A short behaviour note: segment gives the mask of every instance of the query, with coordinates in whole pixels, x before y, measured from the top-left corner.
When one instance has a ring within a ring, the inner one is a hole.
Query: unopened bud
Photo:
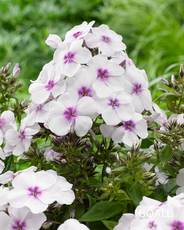
[[[18,76],[20,71],[19,64],[17,62],[13,69],[13,77],[17,78],[17,76]]]
[[[180,71],[179,74],[182,79],[183,75],[183,65],[181,63],[180,67]]]
[[[148,178],[155,176],[155,173],[154,173],[147,172],[143,174],[143,178],[147,179]]]
[[[158,145],[156,140],[154,140],[154,148],[156,152],[158,149]]]
[[[173,87],[173,84],[167,80],[162,78],[161,77],[161,81],[166,85],[171,88]]]
[[[164,93],[169,92],[165,89],[159,88],[158,90]]]
[[[127,159],[130,160],[131,160],[132,155],[131,152],[128,152],[127,155]]]
[[[27,105],[27,102],[25,98],[21,103],[21,107],[22,105],[23,107]]]
[[[139,181],[139,183],[145,187],[147,187],[146,183],[143,181]]]
[[[68,162],[64,159],[61,159],[61,163],[66,164]]]
[[[48,229],[52,224],[52,222],[45,222],[42,226],[43,229]]]
[[[5,67],[3,71],[5,73],[7,73],[10,67],[11,63],[9,62]]]
[[[92,143],[90,141],[86,141],[86,145],[89,147],[93,147]]]
[[[110,167],[106,167],[106,172],[107,174],[111,174],[111,168]]]
[[[75,209],[72,209],[71,213],[70,214],[70,218],[74,218],[75,216]]]

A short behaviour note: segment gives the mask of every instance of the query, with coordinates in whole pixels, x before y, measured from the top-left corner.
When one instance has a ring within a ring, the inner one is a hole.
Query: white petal
[[[49,121],[49,129],[54,133],[57,135],[61,136],[66,135],[69,131],[72,123],[72,119],[71,121],[67,121],[64,116],[60,116],[60,117],[51,118],[53,119]]]
[[[96,111],[97,113],[97,106],[94,100],[91,98],[87,96],[83,97],[78,101],[77,107],[77,110],[79,115],[90,115],[95,113]]]
[[[117,115],[116,110],[111,107],[113,106],[109,106],[102,114],[102,116],[107,125],[116,125],[120,123],[121,121],[120,117]]]
[[[75,126],[74,124],[75,131],[77,135],[77,136],[81,137],[85,135],[86,135],[86,134],[90,129],[92,126],[92,122],[91,118],[90,118],[86,116],[78,116],[75,120]]]

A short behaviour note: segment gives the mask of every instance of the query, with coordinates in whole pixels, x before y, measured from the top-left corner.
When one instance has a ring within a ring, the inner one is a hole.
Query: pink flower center
[[[179,221],[177,221],[175,220],[170,226],[173,228],[170,230],[184,230],[184,223]]]
[[[135,83],[133,88],[132,91],[132,95],[134,93],[138,94],[142,92],[143,91],[142,86],[141,84],[137,83]]]
[[[150,221],[149,224],[149,228],[151,228],[149,229],[154,228],[158,226],[155,224],[154,225],[154,221]]]
[[[84,86],[82,86],[78,91],[78,93],[80,97],[80,98],[84,96],[88,96],[92,97],[91,93],[91,89]]]
[[[106,36],[102,36],[102,41],[106,42],[104,43],[109,43],[110,42],[110,38]]]
[[[22,140],[25,139],[25,130],[22,131],[21,129],[18,137],[19,138]]]
[[[25,230],[26,229],[25,226],[26,228],[26,223],[24,221],[21,223],[20,224],[20,220],[14,220],[14,224],[11,225],[13,226],[11,226],[13,230]]]
[[[108,105],[113,107],[114,110],[114,107],[119,107],[120,104],[119,103],[118,99],[114,98],[116,99],[111,99],[113,98],[109,99],[110,103]]]
[[[29,193],[30,196],[34,196],[36,199],[38,194],[39,195],[43,192],[40,191],[38,186],[36,186],[33,188],[31,187],[27,189],[30,191],[30,195]]]
[[[45,87],[49,92],[54,86],[55,85],[54,80],[49,80],[49,81]]]
[[[132,131],[135,127],[135,123],[131,120],[127,121],[126,121],[124,125],[124,128],[127,130]]]
[[[79,37],[82,33],[82,31],[79,31],[73,34],[74,39],[75,38]]]
[[[73,52],[73,54],[70,52],[68,52],[68,54],[64,56],[64,64],[70,63],[73,62],[73,59],[75,55]]]
[[[41,111],[43,106],[40,104],[40,105],[36,107],[36,112],[37,112]]]
[[[100,69],[97,70],[97,78],[103,81],[108,79],[109,78],[108,71],[109,70],[105,69],[104,70],[100,68]]]
[[[77,116],[77,109],[73,107],[68,107],[64,112],[64,114],[62,115],[64,115],[66,120],[70,121],[76,118]]]

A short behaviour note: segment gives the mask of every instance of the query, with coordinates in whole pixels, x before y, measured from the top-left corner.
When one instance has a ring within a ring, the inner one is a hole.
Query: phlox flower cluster
[[[103,135],[108,138],[112,138],[116,142],[122,142],[130,146],[141,138],[145,138],[148,136],[147,129],[147,124],[142,114],[145,110],[151,110],[152,106],[152,101],[150,92],[148,88],[148,81],[145,72],[136,68],[125,52],[126,46],[122,41],[122,37],[113,31],[106,25],[102,25],[98,27],[93,27],[94,21],[89,23],[85,22],[75,27],[66,33],[65,39],[63,42],[59,36],[51,34],[46,40],[46,44],[56,49],[52,60],[44,66],[36,81],[32,82],[29,88],[32,102],[26,111],[27,117],[23,120],[27,124],[33,125],[36,123],[42,123],[55,134],[59,136],[63,136],[74,130],[77,136],[81,137],[87,134],[93,124],[93,119],[101,116],[104,123],[100,129]]]
[[[136,229],[147,230],[151,229],[154,230],[175,230],[173,229],[183,230],[184,228],[184,221],[183,217],[184,213],[184,193],[180,193],[182,194],[172,197],[168,196],[167,201],[163,202],[163,203],[159,201],[149,198],[145,197],[143,197],[143,199],[140,203],[135,210],[135,214],[127,213],[123,214],[114,230],[138,230]]]

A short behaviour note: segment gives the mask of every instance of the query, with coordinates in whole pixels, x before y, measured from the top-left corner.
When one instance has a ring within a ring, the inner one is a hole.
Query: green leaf
[[[165,166],[170,159],[171,161],[172,155],[172,153],[170,147],[167,145],[161,150],[160,155],[160,159],[163,166]]]
[[[89,181],[87,184],[89,187],[93,187],[97,188],[98,187],[102,187],[103,185],[103,183],[102,183],[98,180],[95,178],[90,177],[89,179],[88,177]]]
[[[5,164],[5,167],[2,173],[2,174],[6,172],[10,169],[11,164],[13,160],[13,155],[6,157],[4,164]]]
[[[179,99],[180,95],[177,95],[173,93],[171,93],[167,92],[169,93],[165,93],[159,96],[156,100],[167,101],[165,100],[170,101],[177,101],[175,100]]]
[[[114,201],[112,202],[106,201],[102,201],[97,203],[88,211],[78,220],[81,222],[86,222],[86,221],[90,222],[94,221],[105,220],[113,217],[122,211],[124,211],[123,210],[125,206],[126,205],[121,202]]]
[[[138,206],[144,195],[143,189],[141,185],[137,183],[133,186],[131,184],[127,186],[126,185],[127,191],[128,196],[131,198],[131,199],[135,206]]]
[[[83,204],[79,203],[77,203],[75,207],[75,219],[79,219],[83,214],[85,210],[85,208]]]
[[[120,166],[122,167],[118,167],[114,169],[111,171],[112,173],[115,172],[121,172],[127,170],[127,166]]]
[[[94,206],[96,202],[95,202],[94,198],[93,198],[88,194],[86,193],[87,198],[88,196],[89,204],[89,209],[90,209]]]
[[[109,230],[113,230],[114,228],[118,223],[114,221],[104,220],[102,220],[102,222]]]

